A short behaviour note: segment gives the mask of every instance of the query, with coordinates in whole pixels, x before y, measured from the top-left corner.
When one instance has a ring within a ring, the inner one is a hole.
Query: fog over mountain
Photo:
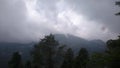
[[[118,12],[119,7],[115,6],[115,1],[118,1],[116,0],[73,0],[0,0],[0,41],[3,42],[16,42],[29,43],[27,42],[37,41],[45,35],[47,35],[51,33],[56,34],[60,34],[58,33],[65,34],[69,34],[87,39],[91,40],[96,39],[100,39],[106,41],[111,38],[115,38],[118,34],[120,32],[119,28],[120,29],[119,25],[120,25],[119,21],[120,21],[119,17],[114,15],[114,14]]]
[[[60,44],[63,44],[64,46],[64,44],[73,49],[73,50],[78,52],[80,48],[85,48],[91,52],[98,51],[99,52],[100,50],[100,52],[105,50],[106,46],[106,43],[101,40],[93,40],[89,41],[85,39],[81,38],[71,35],[67,35],[67,36],[60,34],[56,34],[55,36],[56,40],[58,40]]]
[[[104,51],[106,48],[106,46],[104,42],[100,40],[95,40],[89,41],[82,38],[77,37],[72,35],[68,35],[66,36],[62,34],[56,34],[55,37],[56,41],[57,39],[58,41],[61,45],[65,44],[67,47],[67,48],[71,47],[75,53],[76,54],[80,49],[81,48],[86,48],[89,52],[90,54],[94,52],[104,52]],[[37,43],[22,44],[20,43],[4,43],[6,42],[2,43],[1,41],[0,46],[0,56],[1,62],[0,60],[1,65],[0,63],[0,68],[7,68],[7,64],[11,57],[14,52],[19,51],[21,53],[23,61],[29,60],[31,57],[30,57],[33,46]]]

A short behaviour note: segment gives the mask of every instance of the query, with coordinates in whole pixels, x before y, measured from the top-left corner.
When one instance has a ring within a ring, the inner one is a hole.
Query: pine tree
[[[8,63],[10,68],[23,68],[23,66],[21,56],[19,52],[15,52],[15,54],[14,52],[12,58]]]
[[[55,66],[55,59],[54,59],[57,53],[57,51],[59,43],[55,40],[54,35],[50,34],[51,35],[46,36],[42,39],[41,40],[34,48],[33,53],[32,51],[33,60],[34,60],[33,64],[39,68],[42,66],[42,67],[49,68],[54,68]]]
[[[69,48],[66,53],[64,57],[64,60],[61,66],[61,68],[73,68],[73,60],[74,56],[73,52],[71,48]]]
[[[60,68],[61,64],[62,64],[65,52],[65,49],[66,45],[63,45],[59,47],[57,51],[57,53],[55,59],[56,59],[55,62],[55,68]]]
[[[43,64],[42,59],[42,55],[40,49],[41,48],[37,45],[35,45],[33,50],[32,53],[32,61],[33,67],[39,67],[40,68],[42,65]]]
[[[75,59],[74,66],[74,68],[86,68],[87,67],[87,63],[89,59],[88,51],[84,48],[81,48],[78,55]]]

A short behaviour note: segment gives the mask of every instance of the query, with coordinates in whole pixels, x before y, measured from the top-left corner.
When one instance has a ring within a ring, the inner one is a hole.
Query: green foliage
[[[120,47],[120,36],[118,39],[114,40],[108,40],[107,42],[107,46],[109,50],[113,49],[118,48]]]
[[[70,47],[66,52],[64,58],[64,60],[61,66],[61,68],[73,68],[73,59],[74,55],[72,49]]]
[[[35,45],[33,50],[32,53],[32,62],[35,67],[38,66],[36,67],[41,67],[42,63],[43,63],[42,60],[42,55],[40,49],[41,48],[37,45]]]
[[[55,59],[55,68],[59,68],[61,65],[63,61],[63,58],[65,54],[65,49],[66,45],[63,45],[59,47],[57,51],[57,53],[54,59]]]
[[[107,58],[105,54],[103,53],[93,53],[91,57],[89,62],[89,66],[92,68],[104,68],[105,67],[107,62]]]
[[[10,68],[23,68],[21,56],[19,53],[20,52],[17,52],[13,53],[13,55],[11,59],[8,63]]]
[[[107,44],[107,49],[105,53],[96,53],[92,54],[92,55],[89,62],[89,66],[92,68],[106,68],[104,67],[111,68],[120,68],[120,35],[119,38],[114,40],[108,40],[106,44]]]
[[[87,64],[89,60],[89,57],[88,52],[85,48],[81,48],[78,55],[75,59],[75,65],[74,63],[75,68],[86,68]]]
[[[107,43],[108,51],[107,49],[107,54],[108,54],[107,58],[109,58],[108,63],[108,67],[111,68],[120,68],[120,36],[118,39],[114,40],[109,40]]]
[[[32,52],[33,62],[33,66],[35,67],[42,68],[40,67],[51,68],[55,68],[56,65],[54,64],[60,63],[56,61],[58,60],[54,59],[59,55],[59,56],[63,55],[61,54],[63,50],[64,46],[60,46],[59,48],[59,45],[58,40],[57,42],[52,34],[51,34],[47,36],[44,37],[46,38],[41,39],[41,41],[36,45],[35,46]]]

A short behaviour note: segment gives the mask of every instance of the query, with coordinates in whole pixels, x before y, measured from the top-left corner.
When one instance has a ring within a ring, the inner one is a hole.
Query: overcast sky
[[[120,17],[118,16],[113,15],[118,12],[120,8],[117,6],[115,6],[115,1],[117,0],[0,0],[0,42],[27,42],[36,41],[43,37],[44,35],[52,33],[55,34],[71,34],[80,37],[90,40],[96,39],[100,39],[104,41],[105,41],[111,38],[114,38],[119,34],[120,30]]]

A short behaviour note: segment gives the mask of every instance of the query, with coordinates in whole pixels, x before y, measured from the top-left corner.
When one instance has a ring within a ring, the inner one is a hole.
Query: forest
[[[9,68],[120,68],[120,45],[119,47],[120,43],[120,36],[118,36],[118,39],[113,40],[109,40],[106,42],[107,48],[105,51],[106,52],[100,53],[96,53],[98,52],[90,54],[89,53],[86,48],[80,48],[79,52],[76,54],[74,54],[73,50],[71,48],[67,48],[66,45],[61,45],[60,46],[59,41],[55,40],[54,35],[50,34],[51,35],[46,36],[42,39],[41,40],[38,44],[34,45],[34,47],[31,52],[31,59],[27,61],[25,62],[27,63],[23,63],[22,58],[20,52],[17,52],[13,53],[13,55],[10,61],[8,62]]]

